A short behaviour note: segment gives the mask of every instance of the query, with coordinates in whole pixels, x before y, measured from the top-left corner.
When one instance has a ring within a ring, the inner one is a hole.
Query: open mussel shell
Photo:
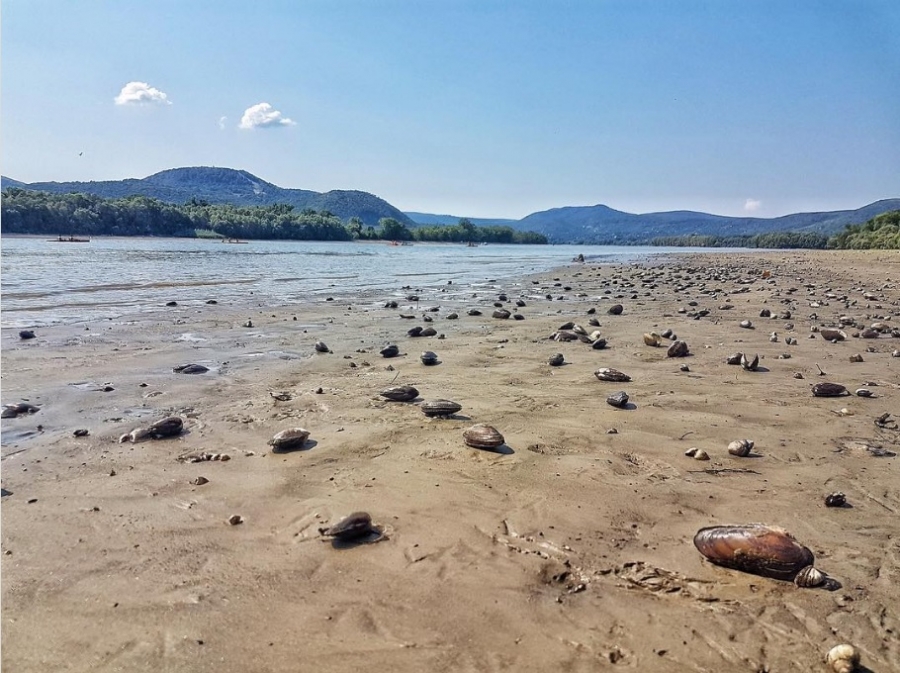
[[[839,384],[827,382],[822,382],[815,384],[812,388],[812,394],[817,397],[834,397],[846,395],[848,392],[845,386]]]
[[[742,354],[740,360],[740,364],[743,369],[749,371],[756,371],[759,366],[759,356],[755,355],[752,360],[748,358],[745,354]]]
[[[706,527],[698,531],[694,538],[694,544],[700,553],[713,563],[725,567],[766,577],[788,581],[793,580],[800,571],[814,563],[814,554],[783,529],[759,524]]]
[[[444,399],[427,400],[421,404],[421,409],[426,416],[432,417],[451,416],[463,409],[461,405],[453,401]]]
[[[171,416],[163,419],[152,424],[148,429],[149,436],[156,438],[176,436],[180,434],[183,430],[183,422],[182,418],[175,416]]]
[[[365,537],[377,531],[373,527],[371,516],[365,512],[354,512],[331,527],[322,528],[318,531],[323,535],[336,538],[340,540],[353,540]]]
[[[404,402],[408,402],[413,400],[418,396],[419,392],[414,386],[405,385],[393,387],[381,391],[380,395],[388,400]]]
[[[274,452],[281,452],[294,450],[303,448],[307,441],[310,435],[309,431],[299,427],[283,430],[277,433],[269,440],[268,444],[272,446]]]
[[[505,440],[502,434],[494,427],[486,424],[477,424],[464,431],[463,435],[465,443],[471,447],[481,449],[495,449],[503,445]]]
[[[602,381],[617,382],[629,382],[632,380],[630,376],[618,370],[611,368],[602,368],[595,371],[594,373],[597,378]]]

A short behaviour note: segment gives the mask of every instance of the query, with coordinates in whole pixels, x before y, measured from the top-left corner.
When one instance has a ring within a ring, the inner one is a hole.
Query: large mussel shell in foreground
[[[718,565],[766,577],[790,581],[804,568],[814,564],[814,554],[785,530],[760,524],[718,526],[703,528],[694,536],[694,546],[711,562]]]

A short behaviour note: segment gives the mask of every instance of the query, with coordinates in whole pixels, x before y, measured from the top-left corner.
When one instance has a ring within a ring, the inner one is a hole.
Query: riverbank
[[[41,411],[3,421],[3,665],[16,670],[325,671],[596,670],[619,665],[641,671],[820,670],[825,651],[838,642],[854,643],[873,672],[900,668],[897,640],[900,560],[898,541],[900,430],[872,422],[886,412],[900,418],[900,340],[886,332],[876,339],[853,338],[831,344],[809,329],[836,324],[841,316],[900,327],[900,256],[885,252],[758,252],[671,258],[666,263],[578,264],[449,299],[435,287],[417,296],[397,288],[363,304],[344,297],[276,307],[230,302],[161,307],[136,319],[44,327],[28,342],[3,329],[3,403],[26,399]],[[837,591],[812,589],[709,565],[694,548],[691,538],[703,526],[753,521],[784,527],[815,553],[817,566],[842,585]],[[344,548],[322,539],[317,530],[356,510],[367,510],[385,534],[380,542]],[[427,418],[415,404],[388,402],[377,393],[400,383],[416,386],[422,399],[450,398],[463,406],[453,419]],[[179,438],[118,443],[121,434],[171,414],[184,418],[186,430]],[[461,433],[477,421],[495,425],[507,442],[498,453],[467,448]],[[608,348],[547,339],[569,320],[601,333]],[[272,453],[267,442],[277,431],[300,425],[311,432],[303,451]],[[643,333],[670,329],[690,346],[690,357],[668,359],[665,347],[645,346]],[[809,389],[822,380],[873,391],[874,397],[816,398]],[[761,357],[758,372],[724,364],[736,350]],[[607,384],[593,375],[602,366],[629,373],[632,382]],[[736,458],[725,447],[741,437],[755,441],[754,457]],[[629,393],[628,409],[613,408],[605,398],[619,389]],[[844,491],[850,507],[825,508],[825,495]],[[172,370],[186,363],[201,363],[210,371],[190,376]],[[442,337],[407,337],[413,326],[433,326]],[[523,320],[491,318],[496,301]],[[418,358],[423,350],[436,351],[441,363],[427,368]],[[231,460],[178,460],[202,453],[226,454]],[[403,355],[385,360],[378,351],[396,343]],[[683,455],[692,446],[709,452],[709,462]],[[552,368],[546,361],[561,352],[568,364]],[[315,352],[320,339],[332,352]]]

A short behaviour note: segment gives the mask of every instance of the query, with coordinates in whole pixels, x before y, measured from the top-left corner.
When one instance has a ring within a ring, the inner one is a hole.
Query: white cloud
[[[220,129],[224,130],[226,127],[227,117],[225,116],[221,116],[218,123]]]
[[[239,125],[240,129],[249,129],[297,125],[291,119],[284,117],[281,112],[274,109],[270,104],[263,102],[247,108],[244,112]]]
[[[745,202],[744,206],[744,210],[748,212],[754,212],[758,210],[762,206],[762,202],[756,199],[748,198]]]
[[[144,82],[133,81],[126,84],[115,98],[114,101],[116,105],[129,105],[154,103],[157,104],[171,104],[166,94]]]

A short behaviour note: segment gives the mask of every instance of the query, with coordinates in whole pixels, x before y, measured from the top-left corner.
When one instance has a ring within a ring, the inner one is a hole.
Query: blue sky
[[[4,175],[23,181],[124,179],[182,166],[221,166],[243,169],[279,186],[317,190],[358,189],[372,192],[404,210],[478,217],[519,217],[555,206],[603,204],[630,212],[689,209],[728,215],[776,216],[792,212],[856,208],[878,199],[900,196],[900,1],[633,0],[562,2],[216,0],[2,0],[1,168]]]

